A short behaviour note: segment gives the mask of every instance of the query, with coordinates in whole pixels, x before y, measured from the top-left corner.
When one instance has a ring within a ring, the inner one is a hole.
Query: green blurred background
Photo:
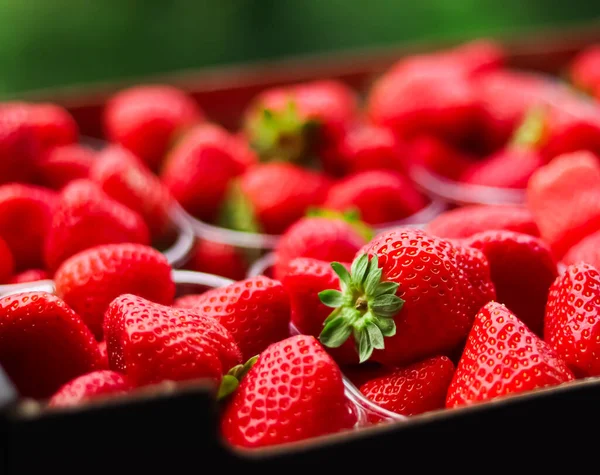
[[[0,0],[0,96],[13,96],[28,90],[58,86],[140,77],[148,74],[321,52],[390,45],[415,40],[460,40],[480,36],[508,36],[539,27],[565,26],[600,18],[600,0],[549,1],[545,0],[199,0],[146,0]]]

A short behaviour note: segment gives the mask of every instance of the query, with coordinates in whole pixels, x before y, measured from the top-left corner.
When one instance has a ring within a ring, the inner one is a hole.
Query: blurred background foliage
[[[7,96],[31,89],[140,77],[144,75],[226,64],[342,50],[383,46],[418,40],[461,40],[481,36],[507,36],[539,27],[571,25],[600,17],[600,0],[590,0],[378,0],[100,0],[0,0],[0,96]]]

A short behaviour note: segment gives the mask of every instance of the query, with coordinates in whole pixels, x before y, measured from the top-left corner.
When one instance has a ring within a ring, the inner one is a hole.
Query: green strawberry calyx
[[[258,354],[248,360],[246,363],[237,365],[230,369],[227,374],[224,375],[221,381],[217,394],[217,400],[220,401],[228,397],[236,391],[241,381],[255,364],[258,358]]]
[[[524,116],[522,121],[513,134],[510,140],[510,145],[514,147],[531,148],[536,148],[540,146],[545,142],[547,135],[547,109],[540,105],[531,107]]]
[[[333,210],[326,208],[309,208],[306,213],[306,216],[311,217],[321,217],[331,219],[339,219],[344,221],[351,225],[353,229],[367,241],[370,241],[374,236],[374,232],[372,228],[363,221],[361,219],[360,211],[356,208],[352,208],[342,211]]]
[[[257,218],[251,203],[244,193],[237,178],[231,182],[229,186],[218,217],[218,224],[229,229],[251,233],[260,233],[261,231]]]
[[[257,112],[247,124],[250,140],[250,144],[264,162],[274,161],[303,162],[308,159],[313,147],[319,127],[319,121],[304,117],[299,112],[295,101],[290,99],[280,111],[267,108],[263,108]]]
[[[396,326],[394,318],[403,307],[404,301],[395,294],[400,284],[389,281],[382,281],[382,270],[378,265],[378,258],[374,255],[370,260],[367,254],[362,254],[353,261],[350,272],[340,263],[335,262],[330,265],[339,277],[341,290],[326,290],[319,293],[319,297],[322,303],[335,309],[324,322],[324,327],[319,337],[322,344],[330,348],[340,347],[352,335],[354,340],[360,363],[367,361],[375,349],[384,350],[384,338],[394,336],[396,332]]]

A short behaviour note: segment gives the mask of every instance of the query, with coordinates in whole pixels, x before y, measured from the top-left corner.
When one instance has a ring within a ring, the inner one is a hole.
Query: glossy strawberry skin
[[[190,258],[185,264],[185,268],[194,271],[218,275],[237,281],[242,280],[246,277],[248,269],[248,262],[242,251],[231,245],[214,241],[199,238],[196,242],[194,249]]]
[[[170,147],[184,131],[203,120],[203,113],[194,100],[173,86],[148,84],[136,86],[120,91],[109,100],[104,113],[104,126],[107,136],[112,142],[120,144],[142,159],[150,168],[156,170]]]
[[[171,273],[171,267],[163,254],[152,248],[144,245],[126,243],[120,244],[103,245],[87,249],[72,256],[63,262],[54,275],[56,294],[77,312],[99,340],[102,340],[102,329],[105,312],[112,300],[123,294],[130,293],[164,305],[169,305],[173,302],[175,287]]]
[[[560,384],[573,380],[574,376],[565,363],[550,346],[530,331],[518,318],[502,305],[496,302],[489,302],[478,314],[468,337],[466,346],[449,388],[446,403],[448,408],[471,404],[503,396]]]
[[[88,178],[90,170],[96,158],[96,151],[78,144],[69,144],[52,147],[45,151],[40,158],[37,167],[38,180],[42,185],[55,190],[60,190],[69,183],[74,180]]]
[[[459,239],[469,237],[479,232],[495,230],[508,230],[539,237],[539,231],[531,213],[526,207],[507,205],[470,205],[444,212],[425,226],[428,233],[441,237],[451,239]]]
[[[250,204],[263,231],[269,234],[281,234],[296,221],[302,217],[310,207],[316,207],[322,204],[325,199],[330,183],[324,175],[287,163],[268,163],[255,166],[240,177],[240,189]]]
[[[587,236],[600,229],[600,166],[597,157],[588,152],[578,152],[557,157],[549,164],[540,169],[532,176],[527,189],[527,204],[533,215],[540,230],[541,237],[550,245],[555,256],[559,259],[573,246]]]
[[[27,182],[33,177],[33,171],[41,150],[41,145],[33,127],[26,119],[27,113],[22,108],[4,104],[0,106],[0,183]]]
[[[241,145],[238,138],[230,134],[224,129],[215,125],[206,124],[195,127],[187,133],[169,153],[161,170],[160,175],[162,181],[172,195],[181,205],[184,209],[197,218],[210,221],[217,217],[219,209],[232,179],[243,173],[250,164],[256,160],[255,156],[245,147]]]
[[[571,80],[577,87],[586,91],[595,91],[600,84],[600,45],[596,44],[587,47],[578,54],[572,61],[569,69]]]
[[[294,442],[351,428],[356,423],[356,417],[350,410],[344,394],[344,387],[340,370],[313,336],[298,335],[271,345],[262,353],[253,367],[243,379],[237,391],[228,403],[221,419],[221,431],[226,441],[235,446],[250,448],[262,447]]]
[[[58,202],[45,243],[44,254],[46,265],[53,273],[62,262],[71,256],[81,251],[98,245],[129,242],[143,244],[149,244],[150,238],[147,226],[140,215],[114,200],[101,190],[99,186],[89,180],[75,180],[63,189],[60,194]]]
[[[109,365],[108,366],[108,361],[107,346],[106,341],[102,341],[98,343],[98,346],[103,364],[102,368],[104,369],[108,369]]]
[[[46,292],[26,292],[0,297],[0,364],[23,397],[43,398],[51,396],[59,387],[75,377],[102,368],[102,363],[97,344],[92,334],[79,317],[58,297]]]
[[[290,261],[298,257],[312,258],[330,262],[336,261],[345,262],[350,262],[361,247],[366,244],[366,240],[348,223],[340,219],[331,219],[324,217],[306,217],[299,220],[287,229],[278,242],[275,251],[274,275],[276,279],[282,280],[287,273]]]
[[[362,220],[368,224],[375,225],[387,224],[404,219],[418,212],[427,205],[427,199],[417,190],[409,179],[396,172],[385,170],[370,170],[351,175],[343,179],[332,186],[323,205],[326,208],[343,212],[352,209],[358,209]]]
[[[371,401],[388,410],[406,416],[411,416],[443,408],[445,404],[446,394],[454,373],[454,365],[446,356],[429,358],[404,368],[398,368],[389,370],[383,375],[364,383],[360,388],[361,393]]]
[[[6,283],[10,283],[13,275],[15,266],[14,259],[10,250],[6,242],[0,237],[0,285]]]
[[[410,142],[411,155],[415,162],[434,173],[448,179],[457,180],[475,161],[474,157],[441,139],[433,135],[424,135],[416,138]]]
[[[549,290],[558,273],[556,263],[548,246],[539,238],[509,231],[487,231],[473,236],[467,240],[467,244],[482,251],[490,264],[491,276],[496,292],[498,301],[503,304],[517,316],[533,332],[542,338],[543,332],[545,307]]]
[[[289,336],[290,308],[289,299],[280,282],[263,276],[257,276],[222,287],[213,289],[199,295],[195,301],[188,299],[181,301],[176,301],[175,306],[184,305],[204,315],[215,319],[228,330],[241,350],[244,361],[258,354],[271,344]]]
[[[597,268],[586,263],[581,262],[569,266],[555,281],[551,287],[546,309],[544,332],[544,338],[566,362],[578,378],[590,377],[600,375],[600,362],[596,356],[600,351],[599,337],[600,333],[600,274]]]
[[[17,284],[49,279],[50,277],[46,271],[42,269],[29,269],[12,276],[8,283],[13,284]]]
[[[377,255],[379,266],[382,270],[382,281],[391,281],[400,284],[396,295],[405,301],[395,318],[396,334],[385,339],[385,350],[374,350],[371,360],[387,365],[402,366],[431,356],[450,353],[466,338],[476,313],[489,300],[492,279],[485,272],[486,261],[482,260],[483,271],[473,275],[464,265],[466,261],[476,258],[476,255],[469,255],[459,246],[455,246],[449,241],[432,236],[418,229],[408,228],[400,228],[382,233],[361,249],[357,255],[365,253],[370,257]],[[487,280],[487,285],[483,285],[481,278]]]
[[[43,267],[43,246],[50,229],[57,201],[57,196],[55,192],[38,186],[15,183],[0,186],[0,235],[7,243],[14,257],[16,266],[18,270],[36,267]]]
[[[63,407],[76,406],[99,397],[104,397],[112,395],[124,394],[133,388],[125,378],[119,373],[108,370],[99,370],[78,377],[61,387],[49,400],[48,407]]]
[[[98,184],[108,196],[140,214],[148,226],[151,236],[155,239],[159,239],[167,233],[170,223],[169,212],[172,204],[170,194],[161,182],[140,159],[124,148],[117,146],[109,146],[99,153],[90,171],[90,179]]]
[[[240,351],[227,330],[212,318],[197,313],[191,310],[164,306],[130,294],[124,294],[113,300],[106,313],[104,325],[110,369],[125,374],[128,380],[135,386],[157,383],[164,380],[181,381],[200,378],[206,378],[218,383],[225,372],[242,361]]]
[[[544,159],[537,151],[524,148],[505,148],[495,153],[481,162],[473,165],[466,170],[460,177],[460,181],[464,183],[476,185],[502,188],[521,189],[525,189],[529,179],[534,172],[544,164]]]
[[[597,268],[600,268],[600,231],[596,231],[583,239],[572,247],[568,251],[561,260],[564,265],[577,264],[583,262],[592,265]]]
[[[64,108],[56,104],[48,103],[32,103],[26,105],[28,112],[28,121],[33,127],[43,149],[47,149],[56,146],[73,144],[78,141],[79,136],[79,132],[77,124],[69,112]]]
[[[291,310],[291,322],[297,331],[303,334],[318,337],[323,329],[324,320],[328,317],[332,310],[321,302],[318,296],[319,292],[329,289],[339,289],[339,279],[333,270],[329,262],[312,258],[300,257],[292,260],[289,265],[289,270],[282,281],[285,290],[289,297]],[[338,348],[325,348],[339,364],[358,364],[358,356],[351,338]],[[345,264],[349,271],[351,265]]]

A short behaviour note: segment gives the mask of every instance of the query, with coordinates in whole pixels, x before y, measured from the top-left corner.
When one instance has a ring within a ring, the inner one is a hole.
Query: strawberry
[[[525,207],[509,205],[470,205],[443,212],[424,227],[428,233],[448,239],[456,239],[465,238],[484,231],[499,230],[507,230],[539,237],[539,231],[530,211]]]
[[[46,271],[42,269],[28,269],[12,276],[8,282],[10,284],[17,284],[31,282],[35,282],[41,280],[46,280],[51,278]]]
[[[289,297],[291,310],[291,321],[297,331],[301,333],[318,337],[323,329],[323,325],[331,310],[320,301],[319,293],[328,289],[340,289],[338,277],[329,263],[318,259],[303,257],[292,259],[288,266],[288,271],[282,281],[285,290]],[[339,364],[349,364],[358,363],[358,356],[351,341],[347,340],[340,348],[325,348]],[[343,264],[348,271],[351,264]]]
[[[75,144],[79,138],[79,132],[77,124],[69,112],[63,107],[56,104],[48,103],[33,103],[24,105],[27,110],[27,120],[33,127],[43,149],[47,149],[55,146]]]
[[[430,135],[423,135],[416,138],[410,142],[411,152],[414,162],[422,166],[436,174],[448,179],[454,180],[458,180],[463,173],[475,162],[475,158],[465,152],[434,136]]]
[[[60,388],[50,399],[48,405],[50,407],[66,407],[79,405],[97,398],[127,393],[132,387],[123,375],[114,371],[106,370],[99,370],[77,377]]]
[[[560,259],[569,249],[590,234],[600,229],[600,165],[597,158],[589,152],[582,151],[557,157],[550,163],[541,168],[532,177],[527,188],[527,203],[539,228],[541,237],[549,244],[556,258]]]
[[[343,84],[332,80],[322,80],[265,90],[257,96],[246,112],[244,126],[246,136],[263,161],[278,160],[305,162],[315,155],[319,156],[323,148],[337,141],[348,125],[352,123],[357,113],[357,101],[354,93]]]
[[[167,156],[160,175],[161,179],[172,195],[181,205],[184,209],[197,218],[210,221],[217,217],[218,211],[225,197],[228,186],[233,178],[243,173],[246,169],[255,159],[249,150],[240,143],[239,139],[217,125],[205,124],[196,127],[185,135]]]
[[[573,380],[574,376],[565,363],[549,345],[539,338],[505,306],[496,302],[490,302],[481,309],[476,318],[468,337],[466,346],[448,390],[446,404],[448,408],[475,403],[508,395],[561,384]]]
[[[281,234],[293,223],[304,215],[309,208],[321,205],[325,198],[330,184],[328,179],[322,174],[287,163],[267,163],[258,165],[250,169],[235,182],[230,188],[227,199],[221,211],[221,224],[234,229],[249,232],[262,232],[270,234]]]
[[[594,44],[586,47],[573,58],[569,68],[569,75],[572,83],[578,88],[587,92],[594,92],[600,85],[600,44]]]
[[[290,308],[289,299],[281,283],[263,276],[257,276],[245,280],[233,283],[224,287],[213,289],[199,295],[193,302],[189,297],[182,301],[176,301],[173,306],[189,308],[209,317],[216,319],[221,325],[229,331],[242,353],[242,357],[246,360],[258,354],[271,344],[289,336]]]
[[[409,139],[424,134],[430,134],[450,141],[454,143],[459,143],[471,134],[479,119],[480,108],[475,91],[464,70],[456,65],[427,58],[418,62],[410,58],[395,65],[375,83],[369,94],[367,106],[367,115],[374,124],[390,128],[398,135]]]
[[[347,215],[317,216],[303,217],[288,228],[278,241],[274,254],[274,268],[273,272],[276,279],[282,280],[287,273],[289,262],[298,257],[308,257],[330,262],[336,260],[350,263],[357,251],[372,237],[369,229],[364,227],[356,216]]]
[[[409,151],[407,144],[400,140],[391,130],[369,124],[363,124],[349,128],[342,136],[336,146],[339,163],[338,167],[346,174],[359,172],[374,169],[392,170],[401,173],[405,173]]]
[[[246,277],[248,270],[248,264],[247,259],[242,251],[231,245],[205,239],[198,238],[191,256],[185,265],[186,269],[205,273],[218,275],[235,280],[241,280]]]
[[[173,302],[175,287],[171,273],[171,267],[163,254],[152,248],[144,245],[124,243],[103,245],[86,249],[66,259],[60,266],[54,276],[55,287],[57,295],[79,314],[98,339],[102,340],[102,328],[105,312],[112,300],[122,294],[131,293],[160,304],[169,305]]]
[[[214,319],[187,309],[175,308],[161,305],[131,294],[123,294],[115,299],[110,305],[104,318],[104,328],[110,369],[125,374],[132,385],[138,386],[156,383],[165,380],[180,381],[199,378],[207,378],[219,384],[223,374],[241,361],[241,354],[229,332]]]
[[[0,297],[0,365],[15,385],[22,397],[43,398],[50,396],[63,384],[75,377],[101,368],[102,364],[99,350],[92,334],[79,317],[58,297],[46,292],[26,292]]]
[[[69,183],[74,180],[88,178],[90,170],[96,158],[96,152],[90,148],[77,144],[71,144],[53,147],[44,152],[40,158],[37,165],[37,172],[39,176],[39,182],[46,187],[56,190],[60,190]]]
[[[14,272],[15,264],[11,251],[6,242],[0,237],[0,284],[9,283]]]
[[[118,92],[107,103],[103,118],[105,131],[109,140],[123,146],[139,157],[153,170],[158,169],[162,160],[175,140],[188,129],[204,120],[204,114],[195,101],[184,92],[172,86],[157,84],[147,84],[132,87]]]
[[[358,210],[363,221],[372,225],[380,225],[404,219],[416,213],[427,205],[427,199],[417,190],[409,179],[399,173],[388,170],[369,170],[348,176],[332,186],[323,205],[326,208],[343,212],[354,209]]]
[[[544,340],[555,349],[578,378],[600,376],[600,361],[597,356],[600,349],[600,274],[595,266],[582,262],[575,264],[569,265],[562,274],[558,276],[551,287],[546,308],[544,331]]]
[[[600,249],[599,245],[600,235],[600,230],[591,234],[584,238],[578,243],[569,249],[569,251],[565,254],[561,260],[561,262],[565,265],[577,264],[583,262],[594,266],[600,268]]]
[[[441,54],[447,58],[455,61],[466,70],[467,74],[474,76],[478,76],[484,73],[486,74],[492,71],[500,70],[505,65],[506,59],[506,54],[503,47],[498,43],[490,39],[477,39],[462,44]]]
[[[390,411],[407,416],[411,416],[443,408],[445,404],[446,394],[454,373],[454,364],[445,356],[438,356],[427,359],[404,368],[393,369],[361,385],[360,390],[363,395],[380,406]]]
[[[319,339],[327,346],[335,348],[342,344],[352,335],[361,362],[369,360],[392,366],[402,366],[425,358],[450,352],[460,345],[467,335],[476,312],[493,296],[491,280],[485,268],[488,262],[480,254],[480,266],[475,266],[471,260],[478,258],[478,253],[469,253],[449,241],[429,235],[422,230],[411,228],[400,228],[380,234],[360,250],[352,264],[350,273],[339,263],[332,264],[340,279],[341,291],[329,290],[320,293],[322,302],[335,309],[326,320]]]
[[[119,146],[109,146],[100,152],[90,171],[90,179],[98,184],[108,196],[140,214],[144,219],[154,240],[158,240],[166,234],[169,229],[170,223],[169,213],[171,206],[171,198],[168,191],[157,177],[147,168],[145,164],[129,151]]]
[[[487,231],[473,235],[467,240],[467,244],[482,251],[488,261],[498,301],[510,309],[534,333],[541,337],[543,333],[545,307],[550,287],[558,273],[556,263],[548,246],[539,238],[510,231]]]
[[[53,273],[64,260],[80,251],[103,244],[120,243],[127,242],[145,244],[149,244],[149,234],[147,226],[140,215],[114,200],[101,190],[99,186],[89,180],[74,180],[61,191],[57,208],[53,216],[50,229],[45,242],[44,255],[47,266]]]
[[[221,431],[226,441],[235,446],[253,448],[283,444],[350,429],[356,422],[356,416],[349,408],[349,404],[345,397],[342,376],[339,368],[313,336],[297,335],[271,345],[263,352],[244,378],[226,406],[221,419]]]
[[[33,177],[33,171],[41,150],[41,144],[34,128],[26,119],[28,114],[20,107],[15,107],[11,105],[0,105],[0,183],[25,182]]]
[[[103,364],[103,368],[107,369],[108,367],[108,358],[106,341],[102,341],[98,343],[98,346]]]
[[[57,196],[55,192],[38,186],[15,183],[0,186],[0,236],[8,245],[13,255],[17,270],[43,266],[43,250],[44,242],[50,230],[52,220],[57,201]]]
[[[490,263],[484,253],[473,247],[466,245],[462,242],[458,241],[454,241],[453,243],[457,250],[457,260],[458,264],[462,269],[474,290],[475,306],[485,303],[488,301],[496,299],[496,289],[492,277]],[[447,355],[451,357],[456,355],[456,350]]]

